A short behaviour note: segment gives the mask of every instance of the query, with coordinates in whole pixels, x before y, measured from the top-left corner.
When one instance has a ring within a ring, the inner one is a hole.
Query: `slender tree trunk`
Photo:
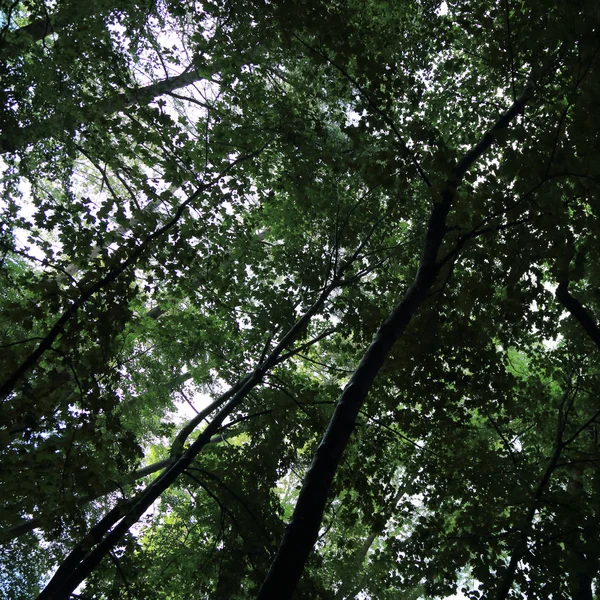
[[[292,517],[275,558],[258,596],[259,600],[286,600],[291,598],[309,555],[317,539],[330,487],[339,462],[355,425],[356,419],[377,374],[396,340],[402,335],[415,313],[425,300],[438,273],[437,256],[446,228],[446,218],[453,199],[456,186],[449,184],[441,203],[435,205],[430,219],[424,251],[416,278],[400,303],[379,329],[344,390],[306,476]]]
[[[531,78],[521,95],[453,169],[452,177],[446,181],[434,206],[429,220],[425,242],[416,277],[402,300],[378,330],[373,341],[365,353],[340,398],[302,486],[292,518],[287,528],[278,551],[258,595],[258,600],[287,600],[292,597],[310,553],[317,539],[329,491],[338,465],[355,425],[356,418],[379,371],[394,344],[404,332],[415,314],[427,298],[431,287],[436,279],[440,266],[437,256],[447,228],[446,220],[454,200],[457,187],[470,167],[487,151],[494,141],[496,133],[506,128],[533,95],[533,83]]]
[[[125,476],[123,480],[118,483],[114,483],[109,485],[102,491],[95,494],[81,497],[77,502],[78,506],[83,506],[106,495],[119,489],[121,485],[134,482],[147,476],[162,470],[173,464],[177,457],[173,452],[171,457],[141,468]],[[43,519],[39,517],[24,520],[17,524],[0,530],[0,543],[6,542],[26,534],[43,525]],[[240,430],[227,430],[213,436],[207,444],[217,444],[240,434]],[[213,411],[215,407],[211,404],[212,410],[205,414],[203,418],[198,420],[193,419],[182,430],[187,435],[178,434],[177,441],[183,440],[184,441],[197,425]],[[183,442],[180,442],[176,448],[183,449]],[[189,427],[190,423],[196,423],[193,429]],[[203,410],[200,414],[204,414]]]
[[[78,546],[72,550],[46,587],[38,597],[38,600],[67,600],[78,586],[83,581],[141,517],[151,505],[192,463],[202,450],[218,432],[223,422],[243,401],[250,391],[262,381],[266,373],[295,353],[290,347],[306,329],[313,316],[317,314],[332,292],[343,284],[342,276],[351,263],[347,263],[339,268],[331,283],[324,288],[317,299],[283,337],[267,357],[257,366],[255,370],[213,403],[210,408],[214,412],[216,402],[222,407],[200,435],[183,454],[179,455],[173,464],[135,498],[127,502],[123,509],[117,507],[111,511],[90,532]],[[183,444],[193,429],[189,423],[177,438],[173,446],[176,450],[171,453],[177,455],[183,450]],[[197,426],[201,420],[199,415],[190,422]]]

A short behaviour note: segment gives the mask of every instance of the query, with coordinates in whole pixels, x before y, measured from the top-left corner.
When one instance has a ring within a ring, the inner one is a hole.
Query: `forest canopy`
[[[594,599],[600,555],[600,360],[600,9],[596,0],[406,0],[269,1],[265,0],[4,0],[0,1],[0,595],[1,599],[355,599]]]

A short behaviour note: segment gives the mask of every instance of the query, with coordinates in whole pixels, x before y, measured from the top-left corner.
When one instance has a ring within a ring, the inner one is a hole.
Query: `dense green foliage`
[[[0,598],[234,598],[415,599],[463,594],[469,598],[592,599],[599,566],[600,272],[600,10],[593,0],[416,1],[112,0],[84,3],[75,0],[0,0],[1,134],[0,281]],[[303,574],[293,595],[278,582],[296,571]],[[186,425],[181,407],[193,405],[196,414]]]

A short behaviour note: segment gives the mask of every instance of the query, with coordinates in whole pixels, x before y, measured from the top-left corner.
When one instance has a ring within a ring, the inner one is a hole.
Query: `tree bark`
[[[402,300],[379,329],[342,394],[305,479],[292,517],[270,570],[258,595],[259,600],[282,600],[291,598],[312,549],[317,540],[329,490],[336,470],[354,427],[358,413],[363,404],[377,374],[395,342],[403,333],[417,310],[425,300],[438,272],[437,256],[446,228],[446,220],[457,185],[449,183],[444,193],[442,202],[434,206],[429,222],[425,245],[417,276]]]
[[[117,491],[123,484],[132,483],[149,475],[162,470],[173,464],[178,457],[172,451],[171,457],[143,467],[125,476],[123,480],[118,483],[113,483],[109,485],[101,492],[87,496],[82,496],[77,502],[78,506],[84,506],[93,501],[101,498],[112,492]],[[4,543],[11,540],[26,534],[43,525],[43,518],[35,517],[35,518],[24,520],[13,526],[4,529],[0,529],[0,543]],[[218,444],[231,438],[240,435],[240,431],[236,429],[231,430],[226,430],[213,436],[207,444],[213,445]],[[184,441],[193,430],[189,428],[189,423],[181,430],[187,433],[184,437]],[[209,408],[213,408],[205,414],[204,419],[218,407],[215,407],[213,402]],[[177,446],[181,451],[183,448],[183,444]],[[196,427],[203,419],[198,420],[196,423]],[[180,433],[177,439],[181,437]]]

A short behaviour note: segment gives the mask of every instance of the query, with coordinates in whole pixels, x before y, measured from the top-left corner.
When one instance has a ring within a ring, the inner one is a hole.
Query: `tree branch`
[[[269,355],[254,370],[214,403],[225,402],[219,411],[199,436],[181,456],[143,491],[127,504],[128,511],[118,524],[107,516],[94,529],[93,537],[87,536],[84,541],[87,546],[78,545],[69,555],[39,596],[38,600],[60,599],[67,598],[122,538],[130,528],[177,478],[182,473],[186,471],[202,450],[220,430],[224,420],[239,406],[251,390],[258,385],[272,368],[281,362],[281,356],[306,329],[313,316],[317,314],[333,290],[337,288],[345,271],[350,265],[346,264],[339,268],[331,283],[324,288],[318,298],[287,332]],[[201,422],[199,414],[192,421]],[[94,548],[85,553],[84,548]],[[184,430],[191,432],[189,425]]]
[[[561,281],[558,286],[555,293],[556,297],[571,315],[572,317],[576,319],[599,349],[600,349],[600,329],[592,317],[579,301],[571,295],[568,289],[569,281]]]
[[[182,88],[205,78],[194,70],[186,70],[181,74],[174,77],[170,77],[145,86],[127,89],[123,92],[95,101],[88,105],[80,108],[75,107],[67,114],[60,114],[16,130],[10,130],[8,135],[0,137],[0,154],[23,150],[29,145],[50,137],[55,137],[66,131],[71,131],[100,115],[109,115],[122,111],[135,105],[147,104],[157,97],[177,89]]]
[[[266,143],[256,151],[242,156],[230,163],[212,180],[201,186],[182,203],[180,204],[173,217],[164,225],[148,236],[139,246],[135,247],[130,256],[108,272],[107,274],[86,290],[68,307],[39,345],[23,362],[17,369],[0,387],[0,400],[4,399],[11,394],[15,386],[28,371],[33,368],[46,351],[50,349],[55,340],[60,336],[69,322],[77,313],[80,308],[93,296],[106,288],[126,271],[136,265],[139,259],[152,243],[175,226],[189,205],[193,202],[205,191],[218,183],[223,176],[241,162],[257,156],[264,148]]]
[[[323,52],[314,48],[300,38],[297,34],[293,34],[298,41],[308,49],[322,58],[330,64],[342,74],[360,93],[367,101],[368,103],[390,128],[400,143],[404,151],[409,158],[416,170],[419,176],[423,181],[427,187],[432,187],[431,182],[419,163],[414,153],[408,146],[393,120],[382,110],[378,106],[364,88],[342,67]]]

